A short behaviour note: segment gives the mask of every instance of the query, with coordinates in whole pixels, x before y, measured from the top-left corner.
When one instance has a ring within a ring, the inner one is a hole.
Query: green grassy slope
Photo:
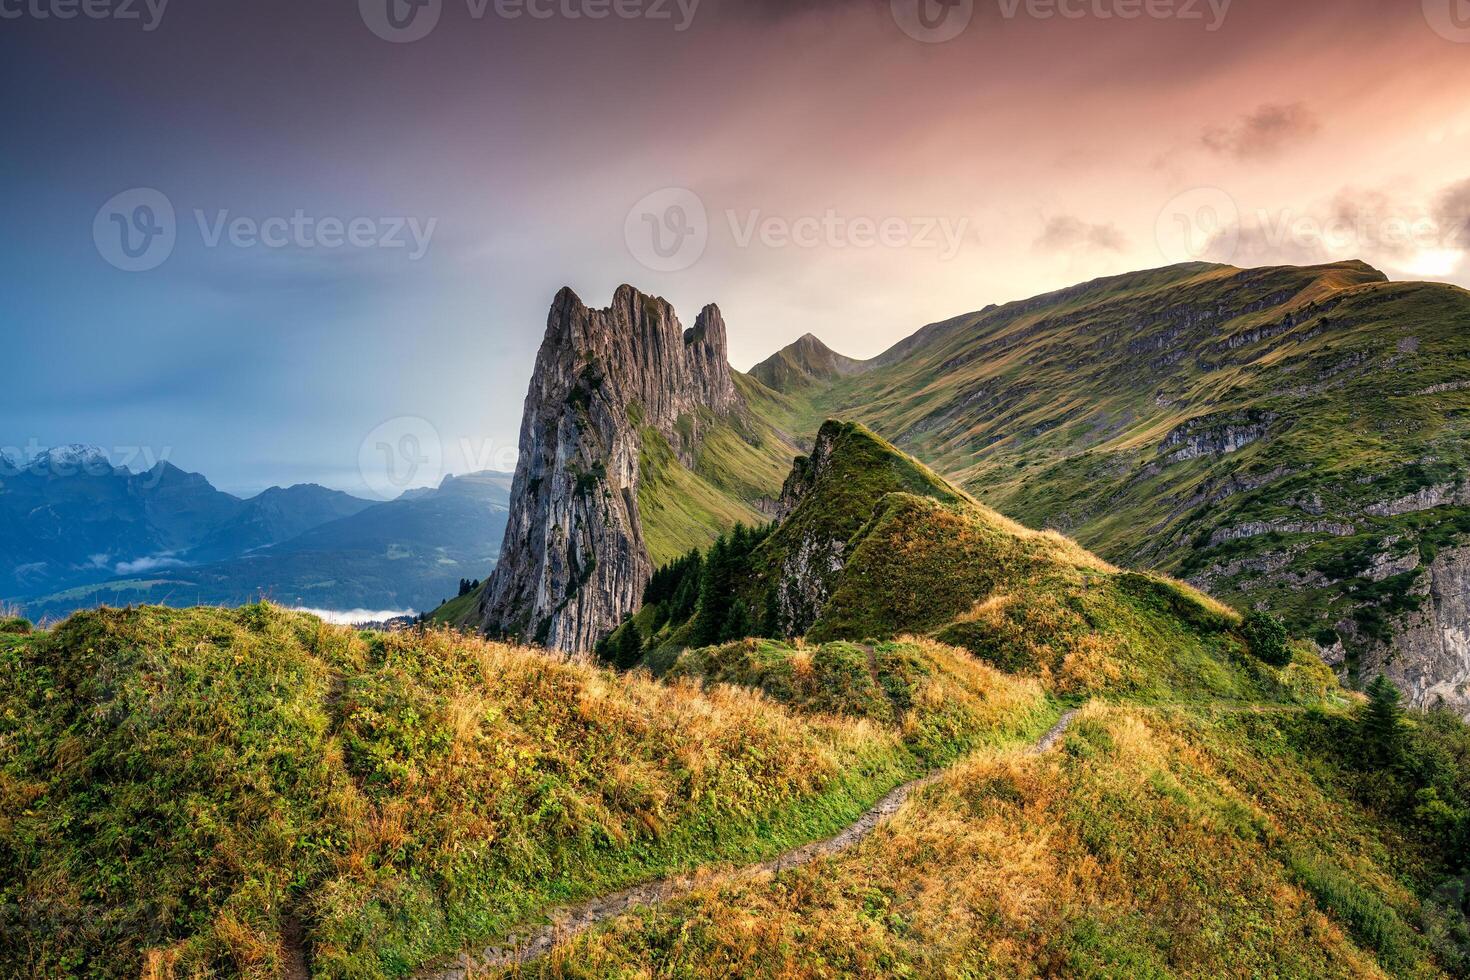
[[[751,369],[750,376],[776,392],[793,392],[859,372],[865,368],[863,363],[836,353],[813,335],[807,334]]]
[[[1287,616],[1296,629],[1329,645],[1341,638],[1352,655],[1382,649],[1393,621],[1422,602],[1424,567],[1470,528],[1470,495],[1460,489],[1470,468],[1470,373],[1470,293],[1446,285],[1386,282],[1361,262],[1319,267],[1245,270],[1197,264],[1116,277],[927,327],[859,375],[794,394],[783,424],[810,427],[832,415],[860,420],[1025,525],[1057,527],[1112,561],[1186,576],[1227,601],[1265,603]]]
[[[234,611],[141,609],[80,614],[49,633],[0,632],[0,976],[240,976],[401,977],[544,920],[550,908],[677,873],[706,868],[711,884],[684,902],[623,917],[529,967],[546,975],[1195,975],[1228,973],[1441,976],[1459,971],[1452,898],[1439,899],[1470,824],[1470,734],[1454,719],[1415,719],[1393,764],[1369,763],[1354,702],[1304,649],[1281,668],[1256,660],[1233,612],[1171,580],[1119,571],[1056,533],[1027,531],[956,490],[858,425],[832,424],[816,445],[796,512],[812,534],[848,533],[841,572],[809,638],[745,640],[666,655],[659,671],[624,674],[450,633],[360,634],[264,605]],[[720,879],[719,868],[762,860],[843,829],[892,788],[942,765],[952,771],[855,850],[773,879]],[[1024,751],[1068,704],[1086,708],[1060,751],[1037,757]],[[866,517],[850,493],[857,472],[879,475]]]
[[[1252,976],[1433,977],[1462,975],[1470,965],[1470,906],[1460,885],[1470,824],[1470,730],[1447,713],[1395,726],[1391,763],[1368,715],[1304,646],[1281,667],[1257,660],[1237,614],[1179,582],[1114,568],[1057,534],[1028,531],[957,491],[859,425],[829,423],[791,479],[801,503],[753,552],[790,540],[846,539],[820,619],[803,639],[744,641],[649,657],[667,681],[753,688],[804,713],[850,715],[901,726],[907,745],[933,761],[963,760],[857,849],[775,876],[718,878],[667,907],[635,910],[561,945],[522,973],[550,977],[653,976]],[[1085,705],[1057,751],[1038,756],[975,738],[974,699],[925,677],[937,666],[969,661],[1034,679],[1057,701]],[[750,577],[771,574],[772,563],[751,562]],[[852,483],[865,477],[867,514]]]
[[[880,675],[911,695],[905,723],[921,734],[942,727],[942,746],[854,710],[804,711],[752,690],[622,677],[537,653],[448,634],[361,635],[265,605],[235,611],[146,609],[80,614],[49,634],[0,633],[0,909],[5,914],[0,976],[276,976],[303,958],[316,976],[406,976],[428,960],[501,935],[554,905],[711,862],[757,860],[837,831],[884,793],[967,745],[1050,724],[1039,686],[951,655],[917,649],[879,661]]]
[[[749,377],[735,373],[734,380],[748,407],[727,420],[710,415],[700,420],[693,470],[683,465],[674,449],[660,433],[648,427],[641,428],[642,452],[638,503],[645,540],[655,564],[663,564],[694,548],[704,548],[739,521],[750,525],[764,523],[763,509],[770,509],[796,453],[791,441],[772,420],[792,411],[789,401]],[[688,428],[693,433],[695,420],[690,419]]]
[[[1423,845],[1414,821],[1376,811],[1355,794],[1322,738],[1350,724],[1343,716],[1311,713],[1190,711],[1095,704],[1086,709],[1058,750],[1039,757],[983,750],[952,770],[884,828],[851,852],[769,878],[713,881],[690,897],[656,910],[636,910],[566,944],[522,974],[543,977],[663,976],[854,977],[1426,977],[1463,976],[1470,963],[1464,913],[1419,863]]]
[[[754,550],[747,568],[735,573],[730,588],[755,609],[769,591],[791,606],[801,598],[815,607],[809,626],[797,631],[817,642],[886,640],[907,634],[934,637],[1007,671],[1038,677],[1061,695],[1108,693],[1154,699],[1204,698],[1265,699],[1324,692],[1333,681],[1316,656],[1302,651],[1287,669],[1273,672],[1249,655],[1238,614],[1186,586],[1162,577],[1120,571],[1055,532],[1034,532],[990,510],[859,424],[827,422],[820,431],[813,457],[798,460],[787,488],[796,506]],[[668,662],[668,650],[688,643],[689,631],[653,606],[640,614],[639,624],[659,670]]]

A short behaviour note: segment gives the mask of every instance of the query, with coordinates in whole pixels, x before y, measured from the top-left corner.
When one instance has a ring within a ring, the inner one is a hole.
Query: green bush
[[[1290,664],[1292,658],[1286,626],[1282,620],[1268,613],[1252,612],[1245,620],[1242,626],[1242,633],[1253,656],[1270,665],[1280,667]]]
[[[28,634],[32,632],[32,625],[28,620],[18,617],[0,618],[0,633],[7,634]]]

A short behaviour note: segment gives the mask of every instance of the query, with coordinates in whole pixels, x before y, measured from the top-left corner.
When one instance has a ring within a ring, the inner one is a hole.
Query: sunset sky
[[[137,3],[141,20],[40,17],[56,0],[0,0],[0,155],[6,223],[0,445],[144,446],[239,493],[307,480],[360,491],[359,451],[371,432],[398,417],[427,419],[444,445],[445,469],[510,468],[527,381],[552,295],[564,284],[599,306],[624,282],[670,298],[688,323],[707,301],[721,305],[741,370],[808,331],[850,356],[871,357],[928,322],[1099,276],[1201,257],[1247,265],[1363,258],[1393,277],[1470,283],[1470,4],[1463,0],[1061,0],[974,0],[969,22],[949,41],[914,36],[913,1],[792,2],[620,0],[640,17],[571,18],[613,0],[499,0],[442,0],[436,27],[416,42],[378,37],[371,0]],[[132,221],[139,197],[112,198],[141,187],[159,192],[177,214],[173,252],[151,271],[124,272],[100,244],[115,212]],[[358,228],[360,243],[330,248],[325,218]]]

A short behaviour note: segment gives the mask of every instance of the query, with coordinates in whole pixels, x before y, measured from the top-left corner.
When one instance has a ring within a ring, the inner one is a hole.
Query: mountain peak
[[[866,363],[837,353],[812,333],[808,332],[766,360],[752,368],[750,374],[769,388],[785,393],[859,373],[866,369]]]
[[[729,368],[726,326],[718,306],[707,305],[686,332],[669,302],[624,284],[616,290],[610,308],[590,310],[567,288],[557,293],[527,397],[503,557],[486,587],[482,621],[488,632],[515,636],[569,652],[585,651],[636,607],[653,569],[639,499],[647,452],[671,451],[684,466],[692,468],[708,428],[736,412],[743,404]]]
[[[88,475],[109,475],[116,469],[105,451],[95,445],[71,444],[42,450],[28,462],[27,468],[39,473],[45,473],[55,476],[69,476],[81,473]]]

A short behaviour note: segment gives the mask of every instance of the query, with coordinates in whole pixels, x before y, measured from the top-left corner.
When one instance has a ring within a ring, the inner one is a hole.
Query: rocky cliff
[[[690,330],[684,330],[670,304],[622,285],[608,309],[591,310],[568,288],[555,297],[525,404],[510,516],[500,561],[485,590],[480,618],[485,631],[572,652],[585,651],[637,606],[653,569],[639,503],[646,438],[666,440],[684,467],[694,467],[707,429],[736,414],[743,404],[729,368],[725,324],[717,307],[705,307]]]
[[[1363,657],[1362,671],[1368,676],[1384,673],[1403,691],[1411,703],[1425,709],[1442,703],[1465,715],[1470,704],[1470,548],[1461,547],[1440,553],[1415,580],[1409,592],[1414,610],[1397,623],[1393,640],[1379,644]],[[1417,553],[1399,559],[1399,567],[1388,561],[1381,572],[1385,580],[1402,567],[1419,567]],[[1352,624],[1340,624],[1344,634],[1352,630]]]

